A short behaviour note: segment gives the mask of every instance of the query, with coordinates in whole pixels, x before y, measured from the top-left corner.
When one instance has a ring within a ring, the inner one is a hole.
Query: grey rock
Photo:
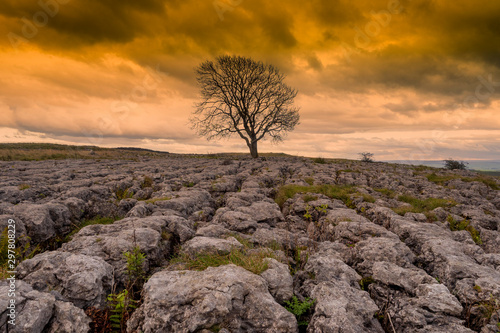
[[[281,304],[291,299],[293,295],[293,280],[287,265],[281,263],[274,259],[270,258],[266,258],[268,265],[268,269],[259,275],[266,280],[268,285],[269,291],[276,301]]]
[[[269,293],[267,284],[264,279],[234,265],[229,265],[208,269],[202,272],[188,271],[164,271],[154,274],[144,286],[144,302],[136,312],[131,317],[127,331],[141,330],[145,333],[158,332],[192,332],[203,329],[208,329],[221,324],[231,332],[298,332],[297,323],[293,315],[278,304]]]
[[[9,332],[18,333],[31,332],[35,333],[50,332],[59,332],[80,333],[89,332],[91,320],[85,315],[84,311],[67,302],[56,301],[53,295],[35,290],[27,283],[19,280],[16,282],[15,293],[16,295],[15,326],[9,325]],[[5,327],[6,321],[12,319],[6,316],[11,312],[7,308],[10,299],[6,297],[0,298],[0,327]],[[10,286],[6,279],[0,282],[0,293],[3,295],[8,295]]]
[[[207,237],[197,236],[188,241],[184,244],[182,248],[182,252],[190,255],[194,257],[199,253],[211,253],[226,254],[230,253],[234,249],[240,249],[244,246],[233,237],[228,237],[227,239],[213,238]]]
[[[53,290],[58,291],[66,300],[70,301],[78,307],[83,308],[92,306],[103,308],[106,304],[106,297],[111,291],[112,285],[113,267],[100,258],[57,251],[43,253],[35,256],[34,258],[23,261],[17,268],[19,278],[26,282],[30,283],[36,290],[46,292]]]

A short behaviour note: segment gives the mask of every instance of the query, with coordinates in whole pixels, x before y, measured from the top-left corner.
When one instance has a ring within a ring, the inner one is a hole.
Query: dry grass
[[[102,148],[94,146],[76,146],[52,144],[32,143],[13,143],[11,144],[0,144],[0,161],[29,161],[52,160],[77,159],[130,159],[134,160],[140,157],[164,157],[168,153],[156,152],[147,150],[139,149]]]
[[[206,269],[209,267],[218,267],[223,265],[234,264],[243,268],[255,274],[259,274],[268,269],[268,263],[263,259],[270,258],[276,258],[272,250],[263,248],[258,251],[249,251],[246,249],[233,248],[229,254],[223,254],[210,252],[200,253],[193,257],[187,254],[183,253],[172,259],[169,263],[177,265],[178,268],[183,269],[201,271]]]

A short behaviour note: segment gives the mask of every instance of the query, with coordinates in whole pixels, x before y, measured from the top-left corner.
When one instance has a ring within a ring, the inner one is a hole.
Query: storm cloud
[[[0,4],[0,108],[0,140],[14,141],[13,131],[19,130],[38,138],[77,142],[98,138],[103,144],[114,145],[128,144],[184,152],[210,150],[216,151],[246,149],[237,140],[208,144],[189,129],[188,119],[198,94],[193,68],[201,62],[221,54],[244,55],[276,65],[287,75],[287,83],[300,90],[296,102],[301,108],[301,124],[281,147],[263,146],[268,150],[284,150],[305,155],[342,156],[355,157],[356,152],[349,151],[359,139],[359,149],[369,144],[375,154],[394,157],[402,151],[417,151],[416,135],[437,130],[447,135],[435,139],[435,147],[426,158],[441,158],[450,153],[446,145],[457,131],[466,131],[469,144],[454,152],[458,155],[480,158],[499,158],[498,146],[483,139],[495,135],[500,127],[500,33],[500,3],[492,1],[375,0],[369,1],[326,0],[274,2],[259,0],[196,1],[192,0],[3,0]]]

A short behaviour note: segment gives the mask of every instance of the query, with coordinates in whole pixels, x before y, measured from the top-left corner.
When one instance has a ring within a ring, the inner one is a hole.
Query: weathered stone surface
[[[197,253],[209,253],[228,254],[231,250],[239,248],[243,248],[243,245],[239,242],[233,237],[229,237],[225,239],[197,236],[190,240],[185,243],[182,248],[182,252],[183,252],[192,256],[196,256]]]
[[[113,280],[115,290],[120,290],[127,283],[125,253],[137,246],[147,256],[142,267],[148,276],[158,277],[158,292],[150,287],[144,294],[148,300],[133,316],[132,327],[154,330],[167,322],[181,332],[192,330],[208,332],[218,329],[230,332],[297,331],[296,321],[278,303],[290,298],[292,288],[297,298],[316,297],[316,303],[304,320],[310,321],[309,332],[379,332],[382,325],[385,332],[494,332],[498,318],[484,319],[480,309],[469,305],[500,299],[500,192],[482,182],[472,180],[479,176],[471,171],[448,171],[411,166],[338,160],[331,163],[313,163],[310,159],[289,157],[208,159],[190,156],[171,155],[160,158],[140,158],[135,161],[115,160],[16,161],[0,162],[0,227],[4,229],[9,218],[15,219],[19,249],[27,254],[38,244],[47,253],[39,254],[19,266],[19,279],[32,283],[44,305],[32,300],[33,324],[47,332],[79,330],[79,307],[102,306]],[[238,273],[222,274],[226,289],[219,291],[221,268],[210,268],[202,272],[168,272],[182,266],[169,265],[169,261],[181,249],[193,256],[206,251],[227,252],[236,242],[231,235],[245,240],[245,253],[252,255],[273,249],[275,255],[289,266],[269,260],[269,269],[260,276],[238,269]],[[110,225],[94,225],[83,228],[57,250],[63,237],[82,222],[98,217],[125,218]],[[423,205],[414,210],[402,196],[422,200],[443,199],[441,206],[427,213]],[[177,303],[184,296],[174,289],[175,300],[164,293],[174,287],[187,293],[193,303]],[[467,230],[450,231],[450,219],[469,222]],[[429,181],[431,173],[449,180],[437,184]],[[392,210],[403,206],[411,211],[401,216]],[[279,198],[280,208],[275,202],[276,194],[288,196]],[[162,285],[160,281],[172,281],[174,286]],[[289,185],[289,191],[279,191],[282,185]],[[219,326],[219,318],[230,318]],[[378,311],[379,322],[372,317]]]
[[[171,240],[167,233],[171,231],[179,237],[176,233],[180,228],[177,223],[182,223],[177,218],[157,217],[152,217],[154,216],[140,219],[132,218],[121,220],[109,225],[92,225],[82,228],[73,238],[70,242],[63,244],[61,251],[88,256],[96,256],[102,258],[114,268],[115,279],[119,282],[125,283],[127,278],[125,274],[126,260],[123,252],[132,251],[136,245],[146,256],[143,269],[147,272],[151,266],[158,265],[164,261],[170,253],[171,247]]]
[[[264,279],[232,264],[215,268],[209,268],[203,272],[187,271],[162,271],[152,276],[144,286],[144,302],[131,318],[128,333],[138,329],[145,333],[158,332],[192,332],[203,329],[209,329],[217,325],[222,326],[232,332],[297,332],[297,324],[294,316],[278,304],[269,293],[267,284]]]
[[[95,307],[104,307],[106,304],[106,297],[111,291],[112,285],[113,267],[100,258],[91,256],[73,254],[66,252],[53,251],[40,254],[31,259],[23,261],[17,268],[19,278],[26,282],[30,283],[36,290],[47,292],[54,290],[60,293],[64,298],[80,308]]]
[[[27,283],[17,280],[15,288],[16,299],[15,322],[15,326],[9,325],[9,332],[18,333],[30,332],[37,333],[48,332],[53,333],[57,332],[80,333],[90,332],[90,319],[85,315],[84,311],[67,302],[57,301],[53,295],[35,290]],[[7,307],[10,299],[6,296],[0,299],[0,327],[4,328],[7,320],[12,319],[6,315],[10,313]],[[0,291],[1,295],[8,295],[10,286],[6,279],[0,282]]]
[[[266,280],[268,285],[269,291],[276,301],[282,304],[286,301],[291,299],[293,295],[293,280],[287,265],[281,263],[274,259],[270,258],[265,259],[268,263],[268,269],[259,275]]]

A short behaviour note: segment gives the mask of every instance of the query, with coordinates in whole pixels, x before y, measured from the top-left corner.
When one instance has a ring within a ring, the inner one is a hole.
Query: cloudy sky
[[[500,159],[500,2],[488,0],[314,0],[308,1],[218,0],[1,0],[0,8],[0,142],[49,142],[141,147],[180,153],[199,153],[248,150],[241,139],[210,142],[196,136],[189,126],[189,118],[199,97],[193,68],[203,61],[224,54],[248,56],[275,65],[287,75],[286,82],[299,91],[295,104],[301,108],[301,122],[281,145],[260,142],[260,150],[311,156],[357,158],[357,152],[371,151],[378,160],[396,159],[414,161],[452,157],[459,159]]]

